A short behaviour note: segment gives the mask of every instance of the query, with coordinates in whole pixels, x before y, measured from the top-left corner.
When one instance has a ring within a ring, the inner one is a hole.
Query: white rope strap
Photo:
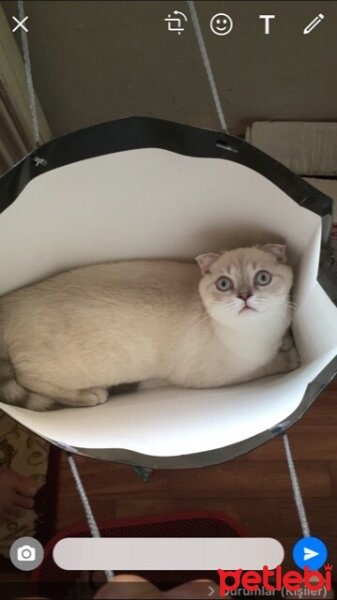
[[[31,66],[28,42],[27,33],[21,26],[21,37],[25,70],[28,95],[29,110],[30,110],[33,138],[34,144],[36,148],[40,146],[40,136],[37,112],[37,106],[33,83]],[[21,0],[17,0],[19,17],[22,22],[25,19],[24,2]]]
[[[100,539],[101,535],[92,511],[89,500],[82,482],[77,467],[74,457],[70,454],[67,454],[69,465],[81,500],[86,517],[89,529],[92,537]],[[107,570],[106,569],[105,574],[108,582],[112,581],[114,575],[113,571]]]
[[[207,76],[209,84],[215,105],[222,131],[227,131],[228,129],[225,118],[220,99],[213,72],[204,40],[194,2],[193,0],[187,0],[188,7],[198,43],[200,52]]]
[[[28,93],[28,97],[35,148],[40,145],[40,136],[37,112],[37,106],[33,83],[31,66],[27,34],[25,30],[21,27],[21,36]],[[74,458],[68,454],[68,460],[83,507],[91,535],[96,538],[101,536],[86,493],[81,480]],[[24,1],[18,0],[18,5],[19,17],[22,22],[25,18]],[[107,581],[113,580],[113,571],[105,571]],[[36,157],[36,164],[43,164],[43,159]]]
[[[222,130],[227,131],[227,127],[218,92],[213,72],[209,59],[207,50],[202,33],[195,5],[193,0],[187,0],[188,5],[197,40],[213,98]],[[310,537],[310,531],[305,509],[302,495],[292,455],[288,437],[286,433],[282,435],[287,460],[294,498],[302,530],[303,537]]]
[[[282,436],[290,475],[294,498],[301,526],[303,537],[309,537],[310,533],[309,524],[307,518],[302,495],[296,471],[288,437],[284,432]]]
[[[30,114],[35,147],[40,146],[40,137],[37,113],[37,106],[33,83],[27,34],[22,27],[21,35],[25,68]],[[86,517],[89,529],[92,537],[101,537],[99,530],[90,505],[89,500],[83,485],[74,459],[70,454],[67,454],[70,467],[83,507]],[[22,22],[25,18],[24,4],[22,0],[18,0],[18,5],[19,17]],[[105,571],[107,581],[113,580],[113,571]],[[43,164],[43,160],[35,156],[36,160],[35,164]]]
[[[206,72],[214,102],[222,130],[227,131],[227,127],[225,118],[211,65],[201,29],[194,1],[192,0],[187,0],[187,2],[195,32],[203,62]],[[299,483],[292,455],[288,438],[285,432],[282,436],[288,465],[294,498],[304,538],[310,536],[310,531]]]

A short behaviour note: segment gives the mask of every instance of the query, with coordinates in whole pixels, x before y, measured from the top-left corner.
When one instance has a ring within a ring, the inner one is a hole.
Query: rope
[[[188,7],[198,43],[200,52],[207,76],[217,113],[222,130],[226,132],[228,129],[220,100],[219,95],[214,76],[206,47],[200,25],[194,1],[192,0],[187,0]]]
[[[205,68],[213,98],[220,123],[222,130],[227,131],[227,127],[218,92],[214,76],[208,55],[207,50],[202,33],[194,1],[192,0],[187,0],[187,2],[203,62]],[[293,492],[294,498],[303,534],[303,537],[310,537],[310,531],[300,487],[287,435],[284,432],[283,439],[288,466]]]
[[[287,460],[291,481],[293,491],[294,499],[296,506],[301,526],[303,537],[309,537],[310,533],[309,524],[307,518],[302,495],[296,471],[288,437],[284,432],[282,436]]]
[[[31,118],[32,129],[34,145],[37,149],[40,144],[40,137],[37,113],[37,106],[33,83],[29,50],[27,33],[21,26],[21,37],[25,70],[28,95],[28,101]],[[19,17],[22,22],[25,18],[24,4],[23,0],[18,0],[17,4],[18,6]]]
[[[28,94],[28,99],[34,143],[36,149],[40,144],[40,136],[37,112],[37,107],[36,96],[34,90],[29,50],[27,32],[21,27],[21,36],[25,69]],[[68,453],[68,461],[84,510],[91,535],[95,538],[100,538],[101,536],[86,493],[79,474],[74,458]],[[19,18],[22,22],[25,18],[24,4],[23,0],[18,0],[18,6]],[[108,582],[112,581],[114,575],[112,571],[106,569],[105,574]],[[35,157],[35,165],[47,163],[42,159]]]
[[[82,482],[77,467],[75,460],[73,456],[69,454],[67,454],[69,464],[83,507],[91,535],[94,538],[100,538],[101,535],[92,511],[89,500]],[[105,574],[108,582],[111,582],[114,576],[114,572],[106,569]]]

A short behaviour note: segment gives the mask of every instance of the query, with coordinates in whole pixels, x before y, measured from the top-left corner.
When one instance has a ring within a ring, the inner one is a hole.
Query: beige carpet
[[[48,443],[27,430],[0,410],[0,466],[4,465],[26,476],[32,476],[39,488],[45,485],[48,466],[49,449],[50,447]],[[13,541],[19,537],[29,535],[34,536],[36,529],[37,513],[33,510],[27,510],[23,516],[8,524],[0,524],[0,556],[8,557],[9,549]]]

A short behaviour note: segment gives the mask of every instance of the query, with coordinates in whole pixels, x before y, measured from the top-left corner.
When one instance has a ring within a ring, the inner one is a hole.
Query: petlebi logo
[[[281,592],[283,597],[298,597],[298,593],[305,590],[307,593],[314,592],[313,596],[319,596],[319,591],[322,591],[324,598],[326,593],[331,591],[332,587],[331,581],[332,577],[332,565],[326,564],[324,568],[324,574],[319,571],[311,570],[306,565],[302,573],[295,570],[283,572],[281,565],[272,570],[265,566],[262,571],[244,571],[240,569],[233,571],[226,571],[218,568],[220,591],[220,596],[224,597],[229,596],[233,596],[240,591],[257,592],[262,589],[266,596],[272,596],[276,591]]]

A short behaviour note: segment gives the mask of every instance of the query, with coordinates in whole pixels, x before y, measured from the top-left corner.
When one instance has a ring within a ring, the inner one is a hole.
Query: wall
[[[35,85],[53,133],[57,136],[78,128],[132,114],[156,116],[202,126],[215,128],[219,127],[191,23],[181,35],[168,31],[163,18],[176,9],[189,13],[185,2],[113,1],[78,2],[25,0],[25,8],[29,18],[29,37]],[[235,133],[243,133],[246,124],[258,119],[299,120],[337,120],[336,36],[337,18],[337,3],[328,1],[314,2],[248,2],[244,1],[216,2],[196,2],[196,3],[230,129]],[[209,21],[212,15],[223,10],[234,18],[234,29],[228,36],[220,37],[210,32]],[[325,14],[325,21],[307,37],[302,34],[303,28],[319,11]],[[264,35],[262,21],[257,17],[261,14],[276,14],[271,35]],[[17,11],[16,2],[1,2],[9,20]],[[16,40],[20,43],[19,35],[15,32]]]

